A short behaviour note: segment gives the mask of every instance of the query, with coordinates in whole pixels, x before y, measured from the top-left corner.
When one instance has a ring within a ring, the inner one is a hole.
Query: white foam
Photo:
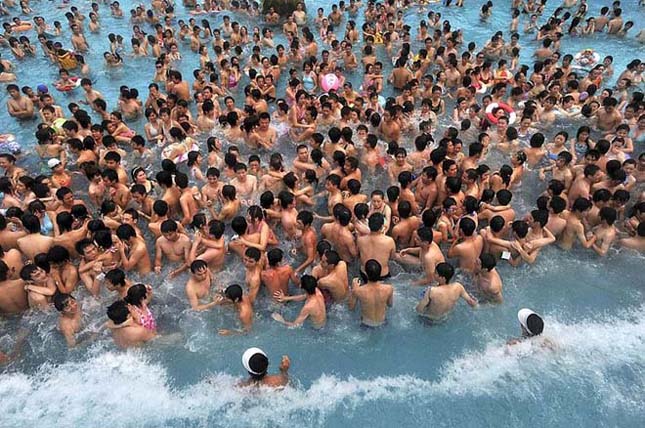
[[[120,353],[98,349],[99,354],[80,362],[68,362],[58,366],[44,365],[34,375],[6,374],[0,379],[0,405],[1,425],[18,426],[62,426],[105,426],[108,421],[111,427],[184,425],[223,426],[309,426],[323,423],[330,414],[342,408],[344,413],[350,413],[359,406],[378,401],[398,402],[418,398],[425,402],[459,396],[492,396],[511,401],[518,396],[537,399],[563,382],[572,382],[573,386],[588,384],[614,398],[601,401],[604,405],[616,407],[638,414],[642,413],[639,403],[629,397],[640,397],[645,391],[645,321],[637,317],[644,307],[616,319],[605,321],[583,321],[568,325],[546,316],[547,333],[558,345],[554,352],[529,341],[507,348],[502,337],[491,339],[483,351],[470,352],[446,363],[435,381],[409,376],[386,376],[369,379],[345,378],[321,374],[308,388],[296,385],[283,391],[258,391],[233,387],[239,379],[219,372],[192,386],[174,388],[164,367],[149,360],[140,350]],[[613,376],[614,370],[627,366],[638,368],[629,380]],[[291,355],[296,362],[299,356]]]

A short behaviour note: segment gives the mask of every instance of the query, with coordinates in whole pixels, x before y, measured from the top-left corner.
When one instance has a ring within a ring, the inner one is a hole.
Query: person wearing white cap
[[[536,337],[542,334],[544,327],[544,322],[540,315],[539,315],[532,310],[527,308],[519,309],[517,316],[520,324],[522,334],[520,338],[516,338],[512,339],[507,342],[508,345],[515,345],[526,339]],[[554,349],[554,345],[547,339],[544,339],[544,344]]]
[[[239,385],[244,386],[248,386],[253,385],[258,386],[281,387],[286,386],[289,380],[288,371],[290,367],[290,360],[288,356],[283,356],[280,365],[280,374],[272,375],[267,374],[269,363],[268,357],[264,351],[257,347],[253,347],[246,350],[242,356],[242,365],[249,374],[250,378]]]

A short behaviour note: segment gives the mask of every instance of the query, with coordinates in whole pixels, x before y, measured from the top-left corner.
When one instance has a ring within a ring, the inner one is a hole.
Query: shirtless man
[[[58,321],[58,327],[66,341],[68,347],[72,348],[77,345],[76,334],[81,330],[82,316],[81,308],[74,297],[69,294],[57,293],[53,299],[54,306],[60,313]]]
[[[411,283],[414,285],[430,285],[435,279],[434,275],[437,264],[445,262],[444,256],[439,246],[433,241],[434,235],[433,230],[428,227],[424,226],[417,230],[417,235],[419,243],[419,247],[408,248],[403,250],[399,253],[402,257],[401,262],[413,264],[420,264],[424,271],[425,275],[424,277]]]
[[[36,255],[42,253],[47,253],[54,244],[54,238],[47,236],[41,235],[41,227],[40,220],[35,215],[29,214],[25,214],[21,217],[21,221],[25,230],[29,234],[16,240],[18,248],[28,260],[33,260]]]
[[[306,258],[295,270],[296,274],[303,271],[314,262],[316,254],[315,255],[316,246],[318,239],[316,232],[312,225],[314,217],[311,211],[303,210],[298,213],[296,225],[301,232],[300,237],[300,253],[304,253]]]
[[[27,234],[25,230],[18,229],[15,224],[11,223],[4,215],[0,214],[0,244],[5,251],[18,248],[17,241],[23,237]],[[11,225],[11,227],[7,226]]]
[[[191,307],[195,311],[202,311],[207,310],[217,305],[215,299],[208,303],[200,303],[210,297],[211,287],[213,283],[213,276],[205,261],[201,260],[194,260],[190,266],[190,276],[185,287],[185,292]]]
[[[0,261],[0,314],[6,315],[11,314],[21,313],[29,308],[28,296],[25,287],[25,282],[22,278],[10,279],[10,269],[4,261]]]
[[[459,233],[461,240],[455,238],[448,252],[448,257],[451,258],[457,257],[459,262],[458,266],[462,269],[468,272],[475,272],[476,263],[483,249],[484,244],[482,236],[475,233],[476,229],[476,223],[471,218],[465,217],[459,221]]]
[[[394,241],[391,237],[384,234],[384,227],[385,219],[383,215],[379,213],[373,213],[368,219],[368,224],[371,234],[358,237],[357,242],[361,265],[361,276],[365,282],[369,279],[366,275],[366,264],[368,260],[376,260],[379,264],[379,270],[381,274],[380,280],[390,277],[389,262],[396,252],[396,245]]]
[[[50,270],[49,274],[56,284],[58,291],[62,293],[71,294],[75,289],[79,281],[78,271],[75,265],[71,263],[69,250],[61,246],[55,245],[50,248],[47,254],[47,260],[50,265]]]
[[[134,322],[131,322],[124,326],[120,326],[133,317],[132,316],[124,300],[119,300],[111,304],[107,309],[107,316],[114,324],[116,328],[110,328],[112,332],[112,336],[115,343],[119,348],[125,348],[139,346],[155,338],[157,334],[155,330],[150,330]]]
[[[581,243],[584,248],[589,248],[594,244],[596,237],[592,235],[589,239],[585,235],[583,220],[593,205],[589,200],[579,196],[573,203],[570,214],[567,219],[567,223],[559,241],[558,244],[563,250],[570,250],[577,239]]]
[[[34,115],[34,107],[33,103],[29,97],[20,94],[20,90],[18,86],[14,84],[7,85],[7,91],[10,97],[10,98],[7,102],[7,107],[9,115],[18,119],[31,119]]]
[[[467,293],[463,285],[457,282],[449,283],[454,274],[454,268],[448,263],[440,263],[436,268],[436,277],[438,286],[428,288],[423,297],[416,307],[417,313],[432,320],[439,320],[443,318],[452,311],[458,300],[462,298],[473,308],[477,306],[477,301]]]
[[[161,273],[162,260],[164,256],[171,262],[182,262],[181,266],[170,272],[168,276],[170,278],[174,277],[188,268],[191,243],[189,238],[185,235],[178,232],[178,226],[176,222],[172,220],[165,220],[161,225],[161,237],[157,238],[155,246],[155,260],[154,269],[157,274]]]
[[[251,205],[257,192],[257,187],[258,185],[256,177],[247,173],[247,166],[243,163],[239,163],[234,166],[235,176],[230,182],[230,185],[232,185],[236,188],[236,192],[239,198],[241,198],[244,205]]]
[[[190,256],[190,260],[202,260],[206,262],[211,270],[215,272],[220,270],[223,267],[226,253],[226,244],[224,238],[225,224],[218,220],[212,220],[209,223],[209,236],[203,236],[202,232],[197,232],[191,247]]]
[[[269,295],[275,300],[280,301],[278,297],[288,295],[288,291],[289,279],[298,286],[299,280],[293,268],[289,265],[283,265],[283,251],[278,248],[273,248],[267,252],[268,268],[261,272],[261,280],[267,289]]]
[[[49,306],[52,296],[56,293],[57,289],[54,280],[41,268],[33,264],[27,264],[21,270],[20,277],[25,283],[25,290],[28,294],[29,307],[32,308],[44,309]]]
[[[354,310],[358,301],[361,306],[361,325],[374,328],[383,325],[386,321],[386,313],[387,307],[392,307],[393,303],[393,293],[394,289],[391,285],[381,283],[382,274],[381,269],[381,265],[377,260],[369,259],[364,266],[364,270],[367,281],[365,285],[361,286],[359,278],[354,278],[351,285],[348,303],[350,311]]]
[[[128,224],[121,224],[116,230],[116,234],[119,240],[115,244],[121,254],[122,266],[125,271],[135,270],[141,275],[146,275],[152,271],[152,265],[145,241],[141,236],[138,236],[134,228]],[[126,254],[126,249],[128,250]]]
[[[180,192],[179,200],[182,216],[181,224],[185,226],[191,222],[194,215],[198,213],[200,209],[200,205],[198,202],[202,199],[196,187],[188,187],[188,175],[181,173],[175,174],[175,183]]]
[[[225,336],[237,334],[243,334],[247,333],[251,330],[253,322],[253,305],[248,295],[244,294],[241,286],[237,284],[234,284],[227,287],[222,295],[218,296],[215,300],[216,304],[220,305],[228,303],[232,303],[238,314],[238,317],[242,326],[242,329],[230,330],[232,329],[222,329],[218,330],[218,333]]]
[[[256,248],[250,247],[246,249],[242,258],[243,264],[245,268],[245,283],[248,290],[247,297],[252,305],[254,304],[262,284],[262,265],[261,261],[262,254],[260,250]]]
[[[405,249],[413,245],[413,239],[414,233],[421,223],[421,221],[419,217],[412,215],[412,207],[410,202],[403,200],[398,203],[397,209],[399,216],[399,220],[392,229],[391,235],[397,244],[399,248]]]
[[[583,173],[576,178],[570,188],[568,195],[568,199],[570,204],[580,197],[588,200],[591,198],[591,189],[594,184],[600,182],[603,176],[603,173],[597,165],[589,164],[584,167]]]
[[[637,227],[636,236],[628,237],[620,239],[617,243],[622,247],[627,248],[642,252],[645,252],[645,222],[640,222]]]
[[[333,209],[334,215],[334,222],[323,225],[321,229],[322,236],[333,244],[344,261],[348,262],[352,262],[358,253],[354,237],[349,228],[352,215],[348,208],[341,204],[337,204]]]
[[[402,90],[407,83],[414,78],[413,74],[405,67],[406,61],[404,58],[399,58],[396,63],[395,67],[392,71],[388,80],[392,84],[395,89]]]
[[[477,264],[477,269],[475,279],[475,281],[483,294],[489,301],[496,303],[503,303],[502,288],[502,281],[501,277],[495,268],[496,266],[496,259],[491,253],[482,253]]]
[[[278,313],[273,313],[273,319],[289,327],[297,327],[302,325],[308,317],[311,319],[312,325],[315,329],[320,329],[324,327],[326,322],[326,311],[325,300],[322,293],[317,286],[317,281],[312,275],[303,275],[300,280],[300,286],[305,292],[305,302],[297,318],[292,322],[286,321],[282,315]]]
[[[617,231],[614,224],[617,218],[617,210],[611,207],[604,207],[600,209],[599,217],[601,221],[601,223],[593,229],[593,236],[595,237],[595,241],[591,247],[597,254],[604,257],[607,253],[612,243],[616,237]]]
[[[318,287],[322,292],[325,298],[327,304],[332,302],[339,303],[346,300],[348,293],[348,277],[347,264],[342,260],[337,252],[333,250],[328,250],[321,256],[320,269],[316,269],[311,273],[318,279]]]
[[[278,135],[276,129],[270,125],[270,116],[268,112],[262,112],[259,116],[259,122],[257,128],[251,132],[250,136],[247,142],[252,148],[260,148],[271,149],[277,140]]]
[[[188,82],[183,80],[182,74],[180,72],[175,70],[168,71],[168,76],[169,80],[167,86],[167,92],[170,94],[175,94],[179,100],[183,100],[187,102],[191,102],[190,92],[190,88]]]

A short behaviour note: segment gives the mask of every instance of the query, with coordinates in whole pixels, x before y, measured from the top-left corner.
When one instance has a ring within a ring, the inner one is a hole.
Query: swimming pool
[[[504,281],[504,305],[483,305],[474,311],[461,303],[444,323],[430,327],[416,316],[413,309],[422,289],[409,284],[416,277],[392,263],[395,296],[387,327],[373,331],[360,328],[358,314],[337,307],[330,313],[327,327],[320,333],[307,328],[289,330],[274,322],[270,315],[274,308],[264,298],[258,306],[253,332],[243,337],[218,337],[216,329],[234,325],[233,314],[221,308],[198,314],[188,310],[184,292],[185,275],[170,282],[162,276],[152,278],[156,296],[151,306],[164,338],[141,349],[125,352],[116,351],[108,335],[102,334],[88,346],[68,351],[55,326],[55,313],[35,313],[19,319],[0,320],[0,350],[12,344],[8,333],[23,327],[32,330],[22,359],[1,370],[0,380],[0,426],[174,427],[211,426],[396,426],[641,426],[645,417],[641,398],[645,390],[645,331],[642,269],[644,258],[631,252],[612,250],[605,260],[580,249],[567,253],[550,247],[542,253],[536,265],[514,269],[504,265],[499,269]],[[87,57],[97,89],[114,102],[121,84],[137,87],[143,99],[152,76],[153,59],[126,59],[122,70],[100,71],[109,31],[129,35],[127,20],[112,20],[102,4],[104,28],[100,35],[87,34],[93,53]],[[231,387],[243,374],[240,355],[248,346],[259,346],[267,352],[275,371],[281,354],[291,355],[294,385],[281,393],[250,393]],[[497,4],[489,24],[480,24],[477,6],[462,9],[433,6],[456,26],[465,28],[465,41],[475,40],[480,47],[496,29],[507,29],[509,10]],[[515,312],[527,305],[546,317],[545,333],[557,343],[557,350],[534,349],[526,342],[507,352],[504,342],[519,333]],[[574,53],[591,44],[602,55],[614,53],[616,76],[643,47],[632,39],[618,40],[601,35],[591,39],[563,40],[564,51]],[[58,72],[40,56],[20,63],[19,85],[52,84]],[[15,133],[27,149],[32,145],[36,122],[17,124],[2,109],[0,117],[4,132]],[[539,192],[536,177],[526,176],[523,189],[514,196],[514,204],[521,215],[531,209]],[[98,303],[80,290],[90,332],[100,325],[109,297]],[[240,263],[229,263],[218,279],[223,285],[242,280]],[[188,54],[179,67],[187,78],[199,64],[197,58]],[[521,39],[523,63],[527,63],[537,42]],[[644,15],[633,0],[626,17],[638,22]],[[81,98],[79,90],[71,97],[55,94],[59,106]],[[414,28],[422,15],[412,8],[404,14]],[[296,314],[298,305],[289,305],[284,312],[288,319]],[[326,2],[307,2],[310,13]],[[590,12],[596,14],[601,3],[591,1]],[[33,167],[38,161],[29,155],[23,162]],[[62,11],[56,10],[48,20],[61,19]],[[121,1],[125,13],[135,2]],[[362,77],[357,74],[351,78],[356,88]],[[142,132],[142,121],[130,125]],[[86,15],[89,5],[77,3]],[[221,22],[221,16],[211,21],[213,27]],[[549,3],[546,15],[557,6]],[[185,16],[178,4],[178,16]],[[567,127],[575,132],[577,123]]]

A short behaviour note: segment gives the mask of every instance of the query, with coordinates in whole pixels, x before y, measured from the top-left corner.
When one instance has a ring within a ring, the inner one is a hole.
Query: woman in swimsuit
[[[145,110],[145,116],[148,122],[144,126],[144,130],[146,137],[147,141],[154,144],[162,142],[164,137],[162,131],[162,125],[155,110],[149,108]]]
[[[125,301],[132,317],[134,323],[138,324],[151,331],[156,331],[156,322],[154,316],[148,307],[148,303],[152,295],[152,288],[143,284],[136,284],[129,288]]]

